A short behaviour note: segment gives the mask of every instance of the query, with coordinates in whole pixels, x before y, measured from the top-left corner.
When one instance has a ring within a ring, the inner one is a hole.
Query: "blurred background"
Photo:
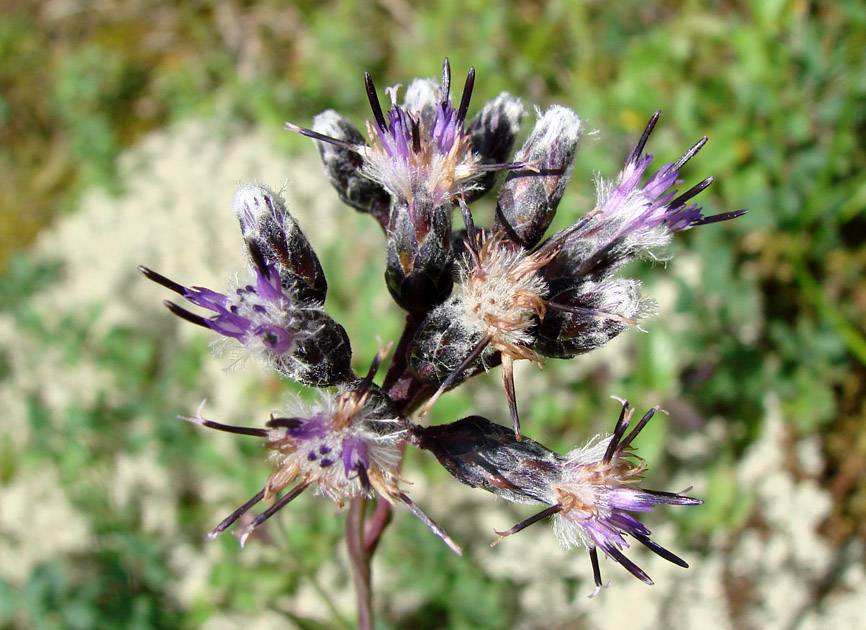
[[[409,453],[406,469],[412,497],[467,550],[460,560],[406,513],[397,513],[373,565],[379,628],[593,628],[627,623],[632,628],[783,628],[866,627],[864,552],[866,503],[866,4],[850,1],[599,2],[442,0],[433,6],[412,0],[263,2],[5,1],[0,6],[0,572],[0,628],[352,628],[355,604],[342,541],[343,515],[323,497],[303,496],[271,522],[264,535],[241,551],[230,534],[212,543],[203,535],[260,488],[270,470],[258,441],[204,430],[176,420],[207,398],[206,416],[232,424],[260,425],[293,388],[253,365],[210,356],[208,335],[176,320],[159,304],[167,293],[135,273],[143,263],[184,284],[219,288],[242,263],[239,235],[229,209],[236,182],[257,180],[281,188],[321,258],[331,285],[327,309],[351,334],[356,369],[365,370],[376,350],[376,336],[396,340],[403,321],[383,285],[384,239],[372,220],[338,204],[310,141],[281,130],[286,119],[305,127],[323,109],[334,108],[361,125],[369,116],[362,76],[369,69],[380,88],[440,74],[443,56],[450,58],[458,93],[470,64],[478,72],[470,115],[504,89],[522,98],[527,108],[558,103],[574,108],[597,133],[584,137],[554,228],[566,226],[594,205],[594,176],[615,177],[652,112],[663,111],[648,147],[662,165],[706,134],[711,141],[683,173],[688,186],[712,174],[717,180],[700,198],[709,214],[749,207],[743,218],[677,235],[670,262],[629,267],[659,304],[659,315],[588,357],[519,368],[517,387],[526,434],[564,452],[611,428],[619,410],[611,395],[628,398],[640,412],[658,403],[671,413],[653,420],[636,444],[651,467],[645,487],[675,491],[691,486],[704,507],[660,509],[646,519],[657,539],[693,565],[686,571],[636,550],[632,556],[657,582],[648,588],[608,560],[601,567],[612,587],[591,601],[592,572],[585,553],[561,551],[544,523],[489,549],[493,529],[508,528],[533,512],[461,486],[423,454]],[[434,410],[434,423],[477,413],[508,423],[496,370],[444,397]],[[490,221],[490,200],[477,220]]]

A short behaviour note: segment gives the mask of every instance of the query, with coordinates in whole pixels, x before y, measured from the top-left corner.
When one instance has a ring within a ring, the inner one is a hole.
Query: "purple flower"
[[[383,187],[394,200],[413,200],[418,196],[435,206],[450,205],[456,194],[473,188],[472,179],[491,168],[481,165],[481,157],[473,151],[472,137],[464,126],[474,83],[474,68],[470,68],[459,107],[455,110],[450,101],[450,66],[446,58],[440,86],[429,80],[416,80],[409,86],[404,104],[398,104],[398,85],[387,89],[391,102],[390,110],[383,112],[370,74],[365,72],[365,84],[374,119],[367,124],[369,145],[360,144],[351,130],[337,129],[332,123],[324,128],[335,128],[339,137],[333,137],[286,122],[287,129],[306,135],[322,143],[328,143],[361,156],[363,161],[359,173]],[[348,181],[343,177],[334,180]]]
[[[596,280],[608,277],[637,255],[654,252],[669,242],[673,233],[696,226],[735,218],[747,212],[743,210],[705,217],[700,206],[689,202],[712,183],[714,177],[708,177],[681,194],[672,187],[682,182],[679,178],[680,170],[706,144],[707,138],[702,138],[674,163],[667,164],[641,183],[654,156],[643,151],[660,115],[657,111],[648,123],[640,139],[630,154],[624,168],[615,182],[597,181],[598,202],[595,209],[569,228],[553,236],[545,247],[558,252],[546,271],[547,280],[567,279],[578,280],[583,279]]]
[[[170,310],[184,319],[238,341],[251,353],[257,355],[282,355],[290,352],[298,332],[294,325],[293,299],[281,287],[280,278],[274,265],[264,265],[253,269],[253,276],[248,283],[237,286],[234,291],[227,295],[202,287],[184,287],[149,269],[141,267],[140,271],[150,279],[180,294],[190,303],[215,313],[209,317],[203,317],[190,312],[171,302],[166,303]]]
[[[200,286],[186,287],[141,265],[138,270],[151,280],[179,294],[192,304],[215,314],[206,317],[193,313],[172,302],[163,302],[173,313],[185,320],[214,331],[226,338],[236,340],[247,353],[258,358],[287,378],[314,387],[325,387],[347,382],[356,378],[351,368],[351,345],[345,330],[323,310],[328,285],[318,258],[280,195],[261,183],[238,186],[232,208],[239,221],[248,254],[248,268],[245,280],[233,282],[225,294]],[[224,349],[226,344],[217,344],[217,349]]]
[[[288,403],[285,415],[270,418],[263,429],[232,426],[204,419],[200,407],[196,416],[182,419],[210,428],[263,438],[275,467],[261,491],[221,522],[210,534],[211,539],[216,537],[262,500],[276,499],[273,504],[237,533],[242,546],[256,528],[309,487],[327,496],[341,507],[351,498],[379,496],[390,503],[404,505],[458,554],[462,553],[459,546],[434,522],[422,512],[399,486],[399,469],[402,456],[401,445],[405,439],[405,423],[399,419],[388,396],[372,382],[381,354],[375,361],[366,378],[339,387],[336,392],[321,392],[317,401],[310,406],[296,397]],[[278,495],[291,486],[290,490],[277,499]]]
[[[627,402],[623,402],[622,411],[611,437],[598,437],[583,447],[568,453],[557,478],[548,488],[545,500],[552,508],[554,533],[564,547],[569,549],[579,545],[589,550],[596,586],[602,588],[596,549],[600,549],[609,558],[619,563],[637,578],[651,585],[652,581],[646,573],[624,555],[622,550],[629,547],[626,536],[630,536],[663,558],[686,569],[687,563],[649,538],[651,531],[629,513],[651,511],[655,505],[701,505],[701,500],[674,493],[645,490],[637,486],[647,469],[644,461],[631,451],[631,442],[660,408],[650,409],[629,433],[625,434],[633,413]]]
[[[650,539],[651,531],[631,514],[651,511],[655,505],[701,505],[701,500],[674,493],[647,490],[636,486],[647,469],[643,460],[635,455],[631,446],[634,439],[659,409],[654,408],[647,412],[626,436],[633,411],[625,401],[613,436],[598,436],[583,447],[561,456],[528,437],[518,440],[512,431],[479,416],[470,417],[450,424],[430,427],[413,426],[412,439],[416,445],[432,452],[447,470],[462,483],[487,490],[512,502],[548,505],[546,509],[500,534],[494,544],[536,522],[552,516],[554,533],[565,548],[584,547],[589,551],[596,587],[602,588],[597,549],[648,584],[653,581],[621,551],[629,546],[625,536],[630,536],[666,560],[683,567],[688,566],[682,559]]]

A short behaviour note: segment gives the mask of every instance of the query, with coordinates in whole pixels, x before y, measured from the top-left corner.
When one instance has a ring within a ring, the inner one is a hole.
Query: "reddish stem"
[[[364,542],[363,525],[367,499],[362,497],[351,500],[346,523],[346,534],[348,550],[358,603],[358,630],[373,630],[373,623],[371,577],[370,564],[371,556],[365,548]]]

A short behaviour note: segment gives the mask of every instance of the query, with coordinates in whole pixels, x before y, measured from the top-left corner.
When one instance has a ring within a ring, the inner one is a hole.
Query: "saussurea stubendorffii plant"
[[[659,409],[653,407],[632,427],[632,408],[624,401],[612,434],[595,436],[583,446],[561,455],[524,435],[514,377],[515,360],[569,359],[600,347],[650,314],[654,303],[642,294],[640,282],[621,273],[627,262],[639,256],[658,257],[676,232],[741,216],[742,210],[707,217],[692,200],[713,181],[710,177],[679,193],[681,169],[707,142],[703,138],[673,162],[653,171],[645,148],[660,113],[653,114],[617,178],[598,178],[596,207],[561,232],[545,236],[570,177],[585,122],[571,109],[557,105],[537,114],[532,132],[519,150],[511,154],[526,110],[519,99],[504,92],[468,118],[475,74],[470,68],[458,107],[452,105],[449,61],[445,60],[441,81],[413,80],[401,100],[397,86],[386,89],[391,105],[384,111],[369,73],[364,78],[373,116],[362,134],[349,119],[331,110],[317,115],[309,129],[287,123],[286,128],[314,139],[327,174],[342,201],[379,223],[386,239],[386,288],[406,314],[404,330],[392,353],[383,347],[367,371],[356,374],[347,331],[326,312],[327,281],[320,261],[279,192],[259,183],[240,185],[232,202],[247,252],[247,268],[225,292],[181,284],[142,266],[143,275],[177,294],[188,304],[165,302],[174,315],[219,334],[216,346],[238,345],[285,378],[320,391],[313,404],[293,398],[259,427],[235,427],[204,418],[202,408],[187,421],[264,440],[275,468],[259,491],[211,531],[213,538],[263,503],[264,509],[236,531],[242,545],[270,517],[307,489],[349,507],[346,532],[359,600],[360,627],[371,628],[370,561],[394,505],[409,510],[458,555],[462,548],[410,498],[400,472],[406,447],[428,450],[456,480],[512,502],[541,505],[544,509],[500,534],[494,543],[538,521],[550,519],[562,547],[588,550],[597,592],[603,585],[598,551],[650,585],[652,579],[624,554],[630,537],[668,561],[687,568],[686,562],[654,541],[637,516],[661,504],[693,506],[702,502],[683,494],[644,489],[639,485],[647,465],[634,451],[634,439]],[[440,396],[478,373],[499,368],[510,417],[505,426],[478,415],[431,427],[423,418]],[[492,190],[500,171],[505,173],[491,226],[476,225],[470,204]],[[365,503],[377,499],[376,511],[366,517]],[[387,358],[381,386],[373,380]]]

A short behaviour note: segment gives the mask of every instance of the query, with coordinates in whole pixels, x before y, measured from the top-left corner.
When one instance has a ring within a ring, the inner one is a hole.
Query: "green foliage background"
[[[93,353],[116,373],[115,392],[88,408],[71,409],[61,432],[51,428],[38,393],[30,398],[30,424],[42,438],[21,453],[0,442],[0,484],[46,460],[58,463],[63,487],[105,543],[83,557],[60,557],[39,567],[22,588],[0,580],[0,628],[128,628],[195,627],[219,610],[254,611],[309,577],[340,540],[341,525],[328,509],[298,508],[306,515],[286,543],[302,550],[288,566],[278,558],[252,566],[223,565],[211,578],[222,599],[185,610],[166,589],[172,577],[164,558],[173,541],[140,532],[140,514],[113,512],[86,471],[155,441],[173,478],[216,467],[202,437],[169,419],[188,406],[202,362],[211,360],[200,347],[163,357],[162,340],[142,334],[136,322],[111,330],[92,330],[90,313],[64,313],[61,323],[44,323],[28,306],[28,296],[54,282],[60,270],[30,257],[25,246],[43,228],[74,210],[83,189],[96,185],[122,195],[115,158],[145,134],[182,119],[229,111],[233,120],[271,130],[284,151],[317,159],[308,141],[280,131],[285,119],[303,124],[322,109],[335,108],[360,122],[368,113],[360,76],[368,69],[382,86],[418,76],[436,76],[446,54],[458,76],[470,65],[477,67],[476,105],[507,89],[530,103],[569,105],[601,132],[602,142],[585,141],[572,180],[588,181],[595,172],[613,175],[653,110],[664,110],[651,149],[668,160],[705,134],[711,141],[689,173],[716,175],[716,182],[702,198],[710,214],[747,207],[752,211],[737,221],[684,234],[674,251],[696,253],[704,262],[698,284],[679,283],[677,312],[685,323],[674,333],[659,325],[636,342],[629,375],[610,384],[602,368],[574,383],[568,408],[540,399],[531,413],[537,435],[564,449],[575,442],[571,418],[596,414],[610,393],[625,393],[634,401],[660,402],[689,422],[662,422],[640,447],[652,463],[663,453],[666,431],[701,430],[709,417],[721,416],[729,422],[729,435],[706,464],[713,483],[702,515],[675,516],[694,546],[717,529],[735,530],[748,518],[748,506],[730,479],[738,457],[760,429],[765,394],[778,395],[793,437],[819,435],[826,465],[823,480],[834,496],[833,514],[821,530],[836,546],[866,534],[866,421],[866,19],[866,5],[859,1],[608,2],[443,0],[434,5],[406,0],[359,3],[346,0],[270,2],[185,2],[92,4],[65,13],[64,3],[10,2],[0,22],[0,308],[48,348],[60,349],[72,364],[83,353]],[[512,586],[446,556],[431,537],[392,567],[400,575],[426,571],[425,606],[412,617],[388,617],[382,627],[416,628],[445,626],[507,628],[513,615]],[[192,487],[180,513],[183,535],[194,541],[212,525]],[[350,327],[365,317],[350,313],[357,285],[343,286],[332,276],[335,316]],[[586,209],[586,191],[567,195],[557,221],[562,225]],[[151,419],[152,435],[130,437],[121,428],[133,416]],[[396,335],[397,315],[359,342],[369,357],[374,349],[373,333]],[[444,402],[440,420],[472,407],[469,399]],[[253,489],[262,479],[240,464],[220,474],[242,476]],[[351,626],[336,615],[329,621],[294,620],[304,628]],[[375,269],[359,283],[367,293],[384,291]],[[327,253],[326,268],[346,264],[348,253]],[[14,370],[0,347],[0,380]],[[634,272],[651,284],[656,273],[641,266]]]

